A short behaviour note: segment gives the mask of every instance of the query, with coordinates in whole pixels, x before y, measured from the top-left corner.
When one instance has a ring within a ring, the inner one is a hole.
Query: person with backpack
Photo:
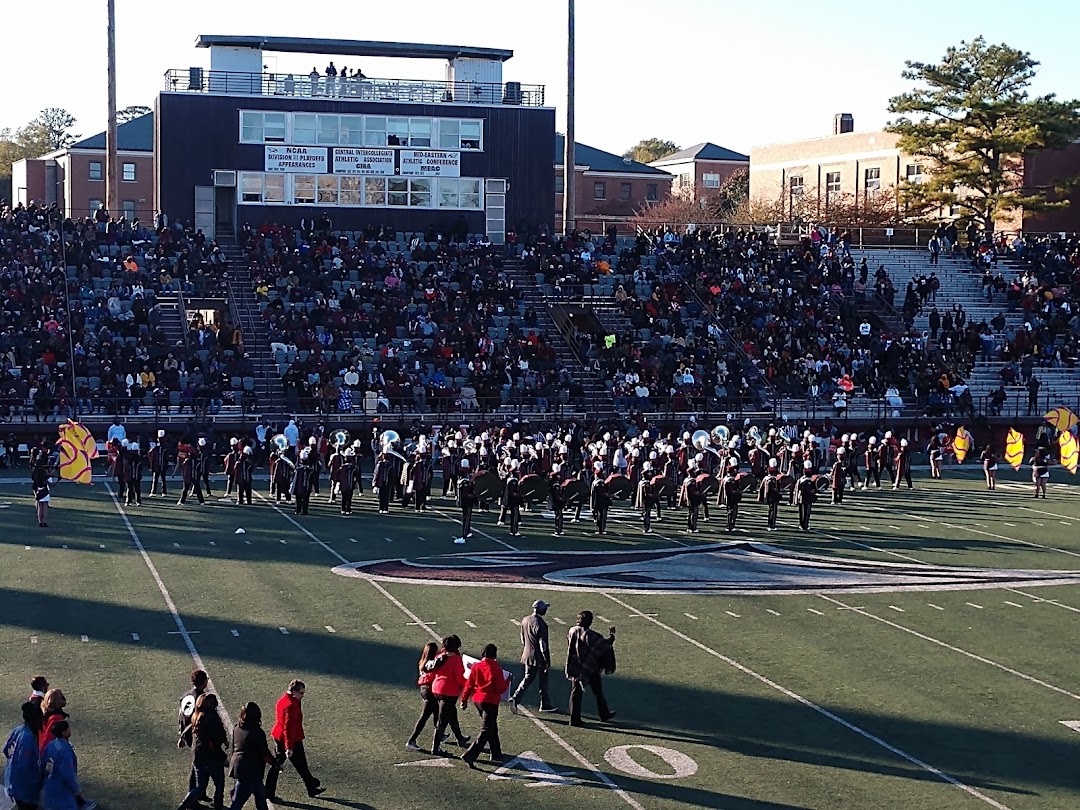
[[[41,752],[39,746],[39,738],[42,728],[42,712],[38,704],[28,700],[22,707],[23,723],[13,730],[3,748],[4,755],[8,761],[7,770],[7,794],[14,801],[16,810],[35,810],[41,793],[42,783]]]
[[[212,779],[214,783],[213,810],[224,810],[225,765],[227,755],[224,749],[227,744],[226,732],[218,711],[218,697],[211,693],[204,693],[197,700],[191,723],[192,746],[192,763],[196,778],[196,785],[188,791],[178,810],[198,810],[198,796],[204,795]]]
[[[230,810],[242,810],[248,799],[254,797],[256,810],[268,810],[266,789],[264,783],[265,766],[274,762],[265,733],[261,726],[261,710],[257,703],[249,702],[240,710],[239,721],[233,730],[233,744],[229,775],[236,780],[233,790]]]
[[[207,673],[201,669],[191,671],[190,680],[192,687],[181,699],[178,711],[178,730],[177,749],[191,748],[193,743],[192,726],[192,721],[198,699],[204,694],[208,686],[209,680]],[[188,788],[189,792],[195,788],[197,781],[196,769],[193,762],[189,773]],[[197,799],[201,802],[210,802],[204,791]]]
[[[601,722],[609,722],[615,715],[608,705],[603,690],[601,671],[611,675],[615,670],[614,644],[615,640],[615,626],[610,627],[607,639],[591,628],[594,614],[586,609],[578,614],[576,625],[568,630],[568,649],[565,667],[565,675],[571,684],[570,701],[571,726],[582,727],[581,710],[585,687],[589,686],[595,697]]]

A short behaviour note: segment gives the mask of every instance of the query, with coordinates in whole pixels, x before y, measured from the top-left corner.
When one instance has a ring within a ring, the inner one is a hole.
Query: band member
[[[766,504],[768,510],[767,519],[767,531],[775,531],[778,513],[778,509],[781,499],[781,491],[778,462],[776,459],[770,459],[766,475],[762,480],[758,490],[758,502]]]
[[[454,477],[455,471],[461,464],[456,464],[460,455],[456,447],[456,441],[450,441],[447,446],[442,449],[440,456],[440,462],[442,477],[442,497],[446,499],[454,488],[456,481]]]
[[[794,491],[794,500],[798,508],[799,524],[803,531],[809,531],[810,519],[813,505],[817,497],[816,485],[812,475],[813,467],[812,462],[806,460],[802,476],[796,481]]]
[[[386,452],[379,452],[376,462],[372,480],[373,488],[377,491],[379,499],[379,514],[389,514],[390,502],[393,491],[394,470],[393,459]]]
[[[253,449],[244,445],[238,459],[233,462],[233,481],[236,485],[237,497],[237,505],[252,505],[252,489],[254,469]]]
[[[315,435],[309,438],[309,454],[308,461],[312,470],[311,477],[311,492],[316,496],[320,494],[320,475],[322,464],[322,457],[318,450],[318,440]]]
[[[123,462],[125,466],[125,477],[127,485],[127,492],[126,505],[141,505],[141,482],[144,464],[139,444],[133,442],[129,444],[128,449],[123,458]]]
[[[356,451],[350,447],[345,449],[344,453],[336,454],[342,456],[331,486],[331,491],[337,490],[341,497],[341,505],[340,510],[342,515],[352,515],[352,502],[358,476],[356,464]]]
[[[283,498],[286,502],[292,501],[292,481],[295,465],[287,455],[288,451],[280,451],[271,458],[271,493],[279,503]]]
[[[1032,469],[1032,478],[1035,489],[1034,497],[1038,498],[1041,491],[1043,499],[1047,499],[1047,485],[1049,477],[1049,453],[1046,448],[1040,447],[1036,451],[1030,462]]]
[[[608,515],[612,500],[607,483],[598,471],[591,490],[591,507],[597,528],[596,535],[602,535],[606,534]]]
[[[518,478],[517,462],[515,461],[504,484],[503,493],[504,509],[508,511],[511,536],[520,536],[521,507],[524,501],[520,491],[520,482]]]
[[[895,475],[893,465],[893,460],[894,450],[892,444],[892,433],[887,431],[882,442],[877,446],[877,461],[878,475],[887,481],[895,481]]]
[[[846,472],[849,483],[845,484],[845,489],[850,488],[853,492],[861,486],[862,482],[859,472],[858,457],[857,449],[858,443],[858,435],[853,433],[846,436],[842,446],[845,451],[844,455],[845,467]]]
[[[864,453],[865,466],[866,477],[864,485],[864,489],[869,489],[872,477],[875,483],[876,489],[881,489],[881,478],[880,469],[878,466],[878,448],[876,447],[877,441],[876,437],[870,436],[867,441],[867,447]]]
[[[895,456],[895,474],[893,490],[899,490],[901,481],[906,481],[908,490],[913,488],[911,473],[911,457],[907,439],[900,440],[900,446]]]
[[[335,444],[327,463],[329,483],[329,491],[328,502],[332,504],[336,502],[340,487],[340,471],[344,461],[344,449]]]
[[[941,439],[938,434],[934,434],[929,441],[927,449],[931,471],[931,478],[941,480],[942,474],[943,450]]]
[[[743,490],[736,479],[738,464],[737,459],[728,459],[728,469],[721,483],[724,499],[727,509],[727,531],[731,532],[735,530]]]
[[[846,475],[845,464],[845,458],[846,453],[844,447],[838,447],[836,453],[836,458],[832,466],[830,473],[830,486],[832,495],[831,504],[843,504],[843,499]]]
[[[987,444],[982,451],[980,458],[982,465],[988,490],[994,490],[996,487],[996,473],[998,468],[996,455],[991,444]]]
[[[223,466],[227,481],[225,497],[230,496],[236,483],[235,473],[235,469],[242,453],[242,449],[238,439],[235,436],[230,439],[230,449],[223,459]]]
[[[182,495],[176,505],[182,505],[186,504],[188,496],[194,493],[199,503],[203,504],[205,500],[200,484],[198,472],[198,463],[199,451],[198,447],[181,442],[178,446],[178,453],[177,466],[181,472],[183,483]]]
[[[363,465],[362,442],[358,439],[353,441],[352,448],[354,450],[355,474],[355,493],[362,497],[364,494],[363,471]]]
[[[552,510],[554,515],[555,529],[554,534],[558,536],[562,535],[564,531],[564,513],[566,502],[566,494],[562,485],[561,465],[553,463],[549,479],[549,494]]]
[[[684,495],[687,507],[687,533],[694,533],[698,532],[698,522],[701,503],[703,497],[700,486],[696,480],[692,477],[688,476],[685,483],[684,490]]]
[[[651,462],[647,461],[642,464],[641,478],[638,485],[636,501],[642,513],[643,531],[646,535],[651,533],[651,513],[654,506],[659,510],[659,498],[652,477],[652,467]]]
[[[207,446],[207,441],[205,437],[198,438],[199,453],[196,459],[196,472],[200,482],[202,485],[207,497],[212,496],[210,481],[210,473],[211,459]]]
[[[584,505],[582,500],[579,498],[576,505],[574,517],[571,520],[572,523],[580,523],[582,510]],[[578,471],[577,478],[579,481],[588,482],[588,470],[583,468]],[[591,497],[591,488],[590,490],[590,499]]]
[[[458,502],[462,512],[462,539],[472,537],[471,525],[472,513],[477,503],[474,484],[470,476],[470,463],[468,458],[462,458],[460,464],[460,475],[455,486]]]
[[[165,430],[157,430],[157,443],[152,444],[148,453],[149,468],[152,475],[152,483],[150,493],[151,497],[155,496],[160,483],[160,495],[165,498],[168,494],[166,477],[167,473],[166,448],[164,443],[165,435]]]
[[[426,511],[426,504],[428,496],[429,486],[428,472],[424,457],[420,452],[415,452],[413,461],[408,470],[409,480],[406,491],[413,496],[415,512]]]
[[[301,451],[294,475],[293,490],[295,497],[295,503],[294,514],[299,515],[308,515],[310,499],[313,491],[314,480],[317,474],[312,460],[313,450],[306,448]]]

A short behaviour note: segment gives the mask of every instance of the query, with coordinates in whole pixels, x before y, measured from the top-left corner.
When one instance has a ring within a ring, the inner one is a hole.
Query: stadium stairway
[[[959,303],[967,313],[968,323],[989,322],[999,313],[1003,313],[1008,327],[1019,329],[1024,324],[1022,311],[1010,312],[1003,294],[996,294],[993,302],[988,303],[982,289],[982,273],[971,270],[966,258],[941,257],[939,265],[931,265],[928,251],[897,248],[852,251],[856,262],[865,257],[869,266],[871,282],[879,265],[884,265],[897,291],[895,302],[897,309],[902,308],[907,283],[918,276],[935,272],[941,283],[934,304],[942,316]],[[1036,365],[1034,373],[1041,383],[1040,399],[1075,402],[1080,395],[1080,369],[1058,368],[1041,368]],[[1001,383],[1000,373],[1005,364],[1002,360],[983,361],[980,356],[967,379],[974,398],[989,396]],[[1027,391],[1022,385],[1006,386],[1009,404],[1027,401]],[[921,332],[929,332],[929,306],[915,319],[914,326]],[[999,262],[994,268],[995,275],[1000,270],[1009,282],[1017,270],[1012,264]],[[1004,343],[1004,334],[994,333],[995,344],[999,346]],[[1007,404],[1006,411],[1014,410]]]
[[[186,343],[187,335],[187,324],[183,323],[179,300],[180,294],[175,292],[158,292],[156,296],[156,300],[160,307],[160,325],[170,346],[174,346],[178,343]]]

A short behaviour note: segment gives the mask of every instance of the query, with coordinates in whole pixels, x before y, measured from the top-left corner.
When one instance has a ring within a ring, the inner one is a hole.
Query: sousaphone
[[[340,451],[349,445],[350,435],[348,431],[341,429],[334,432],[331,436],[331,446]]]
[[[282,434],[278,434],[272,437],[271,442],[277,453],[285,453],[289,448],[289,440]]]

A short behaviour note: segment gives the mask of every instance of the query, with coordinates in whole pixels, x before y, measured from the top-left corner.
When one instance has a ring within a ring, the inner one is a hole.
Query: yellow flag
[[[966,457],[972,446],[972,436],[964,426],[959,426],[953,441],[953,448],[957,463],[962,464]]]
[[[1078,458],[1080,458],[1080,443],[1078,443],[1077,437],[1070,432],[1063,432],[1058,436],[1060,455],[1060,463],[1072,474],[1076,474],[1078,466]]]
[[[1067,432],[1080,423],[1080,418],[1065,406],[1057,406],[1044,415],[1044,419],[1061,432]]]
[[[1012,466],[1014,470],[1018,470],[1023,462],[1024,450],[1024,442],[1023,435],[1014,429],[1010,429],[1007,435],[1005,447],[1005,461]]]
[[[70,420],[58,427],[60,438],[58,442],[60,461],[60,475],[62,479],[84,484],[90,484],[92,472],[91,460],[98,456],[96,442],[87,428],[80,423]]]

